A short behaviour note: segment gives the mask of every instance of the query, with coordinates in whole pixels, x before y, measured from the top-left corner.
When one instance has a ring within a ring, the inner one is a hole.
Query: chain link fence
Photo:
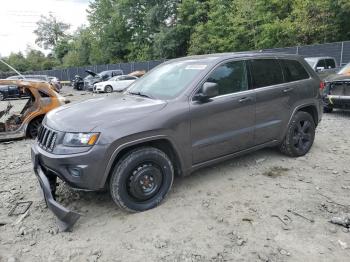
[[[263,51],[268,52],[278,52],[292,54],[297,54],[306,57],[312,57],[329,56],[335,58],[339,67],[343,66],[350,62],[350,41],[346,41],[340,42],[321,44],[304,46],[290,47],[284,48],[264,49]]]
[[[25,74],[34,74],[54,76],[64,81],[68,81],[73,79],[75,75],[79,75],[84,78],[87,74],[84,70],[90,70],[97,73],[102,71],[119,69],[123,70],[124,74],[128,74],[134,71],[144,70],[148,71],[167,60],[163,59],[161,60],[157,60],[142,62],[136,62],[112,64],[98,65],[79,67],[75,67],[64,69],[46,70],[30,72],[26,72]],[[350,41],[345,41],[343,42],[338,42],[322,44],[303,46],[289,47],[285,48],[263,49],[264,52],[278,52],[292,54],[298,54],[306,57],[319,56],[329,56],[335,58],[339,67],[340,67],[350,62]],[[0,79],[9,76],[9,74],[1,73],[0,71]]]

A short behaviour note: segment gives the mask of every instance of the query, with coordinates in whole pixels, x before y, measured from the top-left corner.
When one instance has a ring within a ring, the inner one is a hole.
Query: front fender
[[[184,162],[174,141],[170,136],[164,135],[149,135],[151,136],[146,136],[141,138],[137,138],[130,140],[126,142],[125,141],[119,144],[111,150],[112,152],[110,155],[103,177],[101,181],[103,186],[104,185],[105,185],[110,174],[114,167],[116,159],[118,158],[122,150],[126,149],[133,146],[140,145],[141,145],[148,142],[155,142],[158,140],[165,140],[171,144],[179,161],[179,164],[181,171],[184,166]]]

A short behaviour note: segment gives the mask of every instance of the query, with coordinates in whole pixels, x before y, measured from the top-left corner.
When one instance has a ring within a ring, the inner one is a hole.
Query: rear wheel
[[[128,211],[135,212],[144,211],[156,207],[166,196],[172,186],[174,174],[173,166],[170,160],[166,154],[160,150],[152,147],[145,147],[143,148],[135,149],[124,156],[117,164],[110,179],[110,193],[114,202],[121,208]]]
[[[110,86],[106,86],[105,88],[105,92],[108,93],[109,93],[113,92],[113,88]]]
[[[27,131],[27,135],[28,137],[33,139],[37,137],[39,129],[41,126],[41,125],[43,118],[39,117],[40,118],[36,118],[29,123]]]
[[[285,154],[293,157],[297,157],[305,155],[309,151],[313,144],[315,135],[315,124],[313,119],[311,115],[307,112],[299,111],[294,115],[290,124],[288,128],[286,136],[283,142],[280,147],[280,151]]]

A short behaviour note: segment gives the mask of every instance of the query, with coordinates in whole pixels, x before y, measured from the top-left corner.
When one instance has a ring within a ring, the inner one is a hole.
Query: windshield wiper
[[[129,94],[136,95],[143,97],[146,97],[152,99],[154,98],[149,95],[144,93],[142,93],[138,91],[139,92],[128,92]]]

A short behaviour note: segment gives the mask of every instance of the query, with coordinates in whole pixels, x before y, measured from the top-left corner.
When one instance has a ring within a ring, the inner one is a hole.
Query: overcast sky
[[[36,29],[36,23],[40,18],[41,14],[47,16],[51,12],[60,20],[71,25],[71,31],[83,24],[87,24],[87,17],[86,8],[87,10],[89,0],[2,0],[0,3],[0,56],[7,56],[12,52],[25,51],[28,45],[34,48],[39,49],[35,42],[36,35],[32,32]]]

